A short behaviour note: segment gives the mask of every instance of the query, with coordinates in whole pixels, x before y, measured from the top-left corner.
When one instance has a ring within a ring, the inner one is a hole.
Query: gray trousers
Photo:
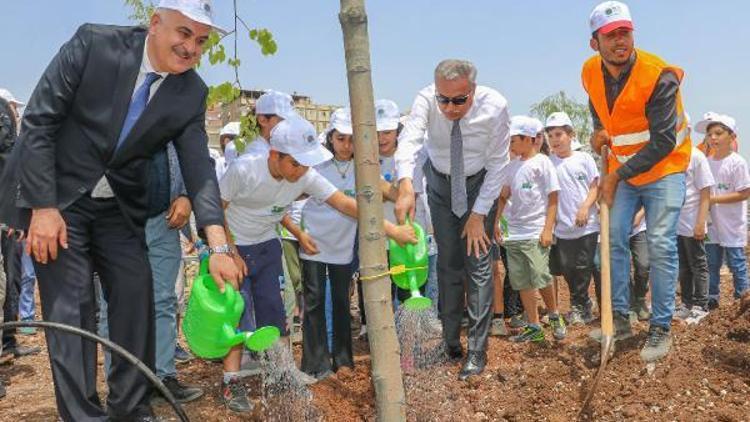
[[[468,336],[468,351],[485,351],[491,322],[494,291],[491,262],[491,253],[480,254],[478,259],[474,254],[467,256],[466,240],[460,236],[471,211],[460,218],[454,215],[451,209],[450,182],[448,177],[436,171],[429,161],[425,165],[424,170],[427,180],[427,193],[434,233],[438,248],[437,268],[438,272],[439,311],[443,326],[443,334],[446,345],[450,348],[460,347],[461,321],[465,303],[468,308],[469,321]],[[470,211],[484,181],[485,170],[466,179],[468,206]],[[485,218],[485,231],[488,237],[492,239],[496,208],[496,203]],[[463,290],[465,279],[468,291]]]
[[[708,301],[708,290],[709,286],[708,277],[708,264],[705,245],[703,240],[696,240],[695,238],[677,235],[677,242],[679,261],[679,277],[682,303],[687,307],[699,306],[705,309]]]
[[[5,271],[3,271],[3,256],[0,250],[0,304],[0,305],[4,305],[6,293],[6,278]],[[0,324],[4,323],[4,314],[0,306]],[[1,340],[0,343],[0,354],[2,353],[3,345]],[[0,330],[0,338],[2,335],[2,330]],[[0,245],[0,249],[3,247]]]
[[[644,299],[649,289],[649,275],[650,265],[647,238],[647,231],[642,231],[629,238],[630,250],[632,259],[633,271],[630,287],[630,296],[631,306],[635,305],[636,301]]]

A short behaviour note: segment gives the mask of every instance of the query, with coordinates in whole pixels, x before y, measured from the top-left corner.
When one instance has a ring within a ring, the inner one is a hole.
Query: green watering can
[[[400,288],[411,292],[411,297],[404,302],[406,309],[418,311],[430,308],[433,303],[430,299],[421,295],[419,288],[426,284],[428,273],[428,249],[425,231],[419,224],[410,222],[408,216],[405,224],[411,224],[415,231],[418,243],[402,246],[393,240],[389,238],[389,254],[391,269],[391,278],[394,284]]]
[[[279,339],[280,333],[277,327],[271,326],[262,327],[253,332],[240,332],[236,330],[244,308],[244,301],[242,297],[230,284],[226,283],[224,294],[219,291],[211,276],[207,274],[199,274],[194,280],[185,316],[183,322],[183,331],[190,349],[198,356],[203,358],[212,359],[224,357],[232,347],[243,344],[250,350],[258,352],[268,349]],[[203,271],[203,262],[200,267]]]

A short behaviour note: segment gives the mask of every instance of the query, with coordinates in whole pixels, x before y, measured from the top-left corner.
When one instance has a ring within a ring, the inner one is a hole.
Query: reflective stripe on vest
[[[688,129],[686,124],[681,130],[677,132],[676,137],[676,142],[673,150],[679,149],[682,145],[688,138]],[[619,155],[612,154],[621,164],[625,163],[631,158],[635,155],[635,153],[627,155]],[[645,132],[641,132],[637,134],[623,135],[619,135],[618,137],[640,136],[639,140],[640,139],[644,139],[642,134]],[[646,131],[646,141],[650,140],[650,134]],[[615,141],[616,137],[612,139],[613,146],[617,145]]]

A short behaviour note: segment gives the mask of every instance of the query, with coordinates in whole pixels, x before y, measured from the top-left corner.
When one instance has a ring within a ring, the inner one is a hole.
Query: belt
[[[442,173],[437,170],[431,162],[429,164],[432,171],[435,175],[446,180],[446,181],[450,181],[452,175]],[[486,169],[483,169],[478,172],[472,175],[466,177],[467,183],[477,178],[482,177],[487,173]]]

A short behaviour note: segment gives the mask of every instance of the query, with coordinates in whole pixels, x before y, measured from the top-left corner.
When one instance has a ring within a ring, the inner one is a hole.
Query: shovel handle
[[[609,206],[605,202],[600,200],[600,254],[601,276],[601,294],[600,303],[601,327],[603,336],[613,336],[614,334],[611,293],[610,252]],[[601,177],[604,177],[608,172],[609,147],[605,144],[601,150]]]

